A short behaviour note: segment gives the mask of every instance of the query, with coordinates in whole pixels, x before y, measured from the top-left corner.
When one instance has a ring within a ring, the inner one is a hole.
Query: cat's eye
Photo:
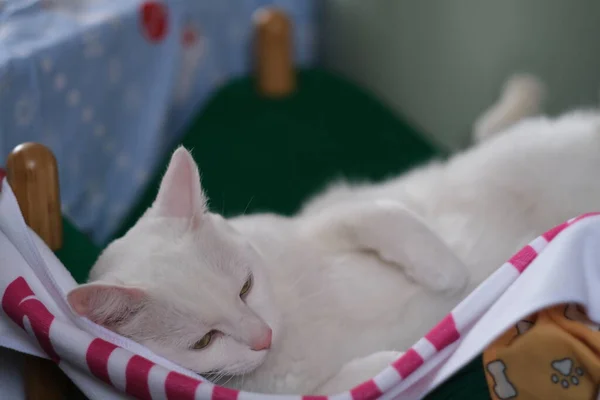
[[[252,275],[250,275],[242,287],[240,293],[240,297],[244,297],[250,290],[252,286],[252,280],[253,282]]]
[[[205,348],[211,343],[213,336],[215,332],[214,331],[210,331],[192,346],[192,349],[196,350],[200,350]]]

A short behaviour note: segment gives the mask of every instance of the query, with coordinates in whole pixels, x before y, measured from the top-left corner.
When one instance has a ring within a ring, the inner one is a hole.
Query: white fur
[[[74,290],[69,297],[74,310],[103,324],[102,315],[112,308],[120,317],[105,325],[142,343],[159,354],[200,373],[217,370],[216,382],[245,390],[274,393],[332,393],[345,390],[380,371],[420,337],[519,248],[549,228],[571,217],[600,208],[600,113],[571,113],[558,119],[538,118],[523,121],[445,162],[434,162],[381,184],[338,184],[311,200],[297,216],[291,218],[270,214],[247,215],[227,220],[207,211],[194,162],[184,149],[176,150],[155,204],[124,237],[112,243],[101,256],[91,273],[91,283]],[[212,328],[222,332],[207,349],[190,351],[189,347]],[[270,327],[273,333],[271,349],[252,351],[252,343],[264,339]],[[254,284],[244,302],[237,295],[249,273],[254,275]]]

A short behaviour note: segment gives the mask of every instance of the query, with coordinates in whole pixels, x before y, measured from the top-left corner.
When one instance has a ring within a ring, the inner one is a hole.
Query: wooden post
[[[62,223],[57,163],[51,151],[43,145],[32,143],[26,143],[16,147],[9,156],[7,162],[7,179],[15,195],[26,222],[52,250],[58,250],[62,245]],[[52,361],[26,355],[24,370],[26,400],[64,400],[69,384],[68,378]]]
[[[275,98],[284,97],[292,93],[296,87],[296,77],[293,62],[292,22],[284,12],[275,8],[263,8],[258,10],[253,17],[255,29],[255,56],[258,90],[262,95]]]

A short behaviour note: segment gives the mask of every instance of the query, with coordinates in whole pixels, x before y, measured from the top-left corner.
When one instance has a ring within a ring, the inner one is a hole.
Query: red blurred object
[[[198,35],[196,31],[193,27],[187,27],[183,30],[181,39],[182,45],[187,46],[189,46],[195,44],[198,38]]]
[[[167,7],[162,2],[154,1],[145,1],[140,8],[140,14],[143,34],[149,41],[157,43],[161,41],[166,37],[168,30],[168,14]]]

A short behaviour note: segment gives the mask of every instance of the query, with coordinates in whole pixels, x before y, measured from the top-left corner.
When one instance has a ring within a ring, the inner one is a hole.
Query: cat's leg
[[[537,115],[542,112],[542,105],[546,90],[544,85],[537,77],[530,75],[521,74],[513,76],[506,81],[500,97],[497,102],[485,111],[474,123],[472,137],[473,142],[478,143],[488,139],[503,131],[523,119]]]
[[[398,202],[387,200],[342,204],[336,208],[320,215],[310,234],[320,238],[329,247],[337,246],[341,250],[373,252],[384,261],[397,267],[417,283],[431,290],[455,294],[463,290],[469,281],[468,269],[446,243],[432,231],[422,219]]]
[[[381,351],[362,358],[355,359],[345,364],[338,373],[316,389],[315,393],[319,395],[335,395],[347,391],[360,384],[374,377],[399,358],[404,353],[391,351]]]

